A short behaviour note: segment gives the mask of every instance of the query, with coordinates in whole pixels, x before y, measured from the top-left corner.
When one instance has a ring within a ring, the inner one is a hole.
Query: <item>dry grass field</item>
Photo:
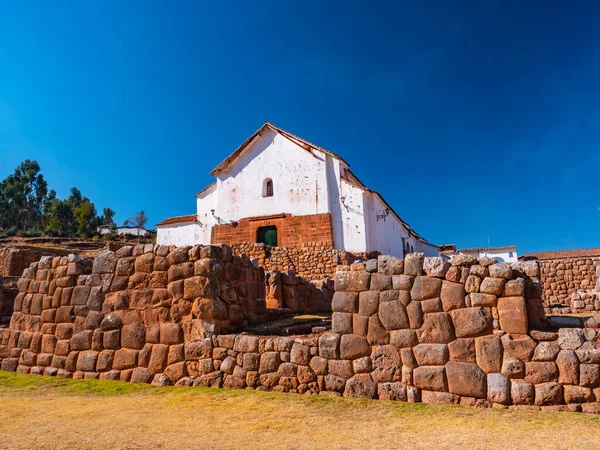
[[[52,448],[103,449],[173,448],[222,449],[258,448],[263,449],[390,449],[395,448],[532,449],[597,448],[600,437],[600,417],[575,413],[523,412],[479,409],[455,406],[434,406],[381,401],[365,401],[314,396],[197,388],[155,388],[147,385],[91,380],[67,380],[0,372],[0,447],[7,449],[48,449]]]

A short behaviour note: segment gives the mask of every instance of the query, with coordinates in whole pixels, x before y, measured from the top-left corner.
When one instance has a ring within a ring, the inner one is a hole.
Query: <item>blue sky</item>
[[[39,160],[48,183],[64,198],[73,185],[93,200],[100,211],[106,205],[116,210],[118,223],[139,210],[146,210],[152,224],[170,216],[196,212],[194,195],[212,181],[208,172],[267,120],[343,156],[363,183],[379,192],[416,231],[434,243],[454,243],[461,247],[486,246],[489,233],[493,245],[517,245],[519,252],[600,246],[600,32],[600,5],[596,2],[354,2],[296,1],[148,2],[18,2],[0,0],[0,178],[7,176],[24,158]]]

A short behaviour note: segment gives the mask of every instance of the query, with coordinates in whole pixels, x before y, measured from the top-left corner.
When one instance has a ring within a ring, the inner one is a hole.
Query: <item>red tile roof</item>
[[[158,226],[169,225],[173,224],[182,223],[193,222],[197,221],[197,214],[190,214],[192,215],[179,216],[168,218],[157,224],[155,225]]]
[[[520,256],[519,259],[522,260],[534,259],[543,260],[564,259],[569,258],[594,257],[600,257],[600,248],[590,248],[588,249],[564,250],[554,251],[538,252],[525,254]]]
[[[216,185],[216,182],[214,182],[212,183],[197,194],[196,193],[196,198],[200,197],[203,194],[212,188]]]

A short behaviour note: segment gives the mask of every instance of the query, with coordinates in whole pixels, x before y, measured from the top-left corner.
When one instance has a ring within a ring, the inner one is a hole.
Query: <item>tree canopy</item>
[[[93,202],[82,194],[80,190],[75,187],[71,188],[69,197],[64,200],[58,199],[55,190],[48,190],[48,185],[43,176],[38,161],[26,160],[17,167],[13,173],[0,182],[0,228],[16,232],[46,234],[58,236],[89,235],[95,233],[97,225],[103,224],[114,225],[114,211],[107,207],[103,209],[103,214],[99,216]]]

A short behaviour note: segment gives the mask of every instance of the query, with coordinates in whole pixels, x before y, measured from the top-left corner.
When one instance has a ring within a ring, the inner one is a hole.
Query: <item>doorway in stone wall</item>
[[[259,227],[257,231],[257,243],[263,243],[269,246],[277,246],[278,243],[277,228],[276,226],[267,226],[263,227]]]

